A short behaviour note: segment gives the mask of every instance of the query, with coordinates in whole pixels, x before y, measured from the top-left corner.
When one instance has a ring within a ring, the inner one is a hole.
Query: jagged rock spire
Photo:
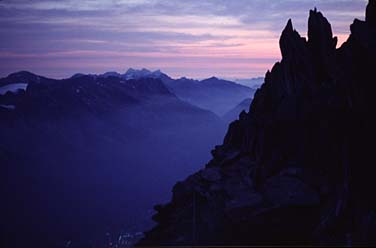
[[[376,0],[369,0],[369,2],[367,6],[366,13],[366,22],[372,25],[376,26]]]
[[[308,41],[312,46],[317,48],[320,49],[334,49],[336,46],[337,42],[337,38],[335,36],[333,39],[333,35],[331,26],[327,19],[315,8],[314,10],[310,10],[310,12],[308,24]]]
[[[293,25],[291,19],[289,19],[285,28],[282,33],[280,40],[280,46],[282,57],[285,58],[291,57],[294,53],[294,51],[298,49],[303,45],[302,42],[304,43],[304,37],[303,39],[295,29],[294,31]]]
[[[292,21],[293,20],[289,19],[286,26],[284,30],[284,32],[288,32],[292,33],[294,29],[293,28]]]
[[[280,38],[280,46],[282,55],[286,54],[285,53],[286,44],[287,46],[288,44],[288,39],[293,36],[294,31],[291,19],[289,19],[287,23],[285,28],[284,29]]]
[[[376,104],[374,93],[376,89],[374,81],[374,61],[376,50],[376,35],[370,27],[376,27],[376,0],[370,0],[367,10],[367,23],[357,20],[353,23],[351,38],[339,49],[335,49],[337,41],[326,18],[316,8],[310,12],[308,42],[294,30],[291,20],[288,21],[279,41],[283,59],[266,74],[265,83],[257,91],[248,114],[243,113],[241,118],[231,124],[223,145],[217,146],[213,152],[213,159],[208,163],[204,172],[198,172],[175,186],[173,200],[159,211],[154,220],[160,222],[158,226],[146,234],[140,245],[271,245],[280,244],[323,245],[375,245],[376,229],[375,207],[376,201],[375,169],[369,161],[375,161],[373,147],[376,123],[372,118]],[[192,223],[203,228],[195,233],[193,242],[191,229],[186,226]],[[203,213],[192,221],[192,213]],[[208,179],[208,173],[214,178]]]
[[[310,11],[308,23],[308,46],[312,55],[313,60],[316,73],[315,81],[320,84],[321,82],[326,81],[330,78],[331,73],[333,65],[333,58],[335,51],[337,43],[337,37],[333,37],[332,29],[330,24],[323,14],[315,9]]]

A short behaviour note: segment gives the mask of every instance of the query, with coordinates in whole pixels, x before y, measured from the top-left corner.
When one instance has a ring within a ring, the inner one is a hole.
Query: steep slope
[[[264,81],[264,77],[255,77],[257,78],[243,79],[235,79],[234,82],[247,86],[253,89],[256,89],[260,87]]]
[[[223,114],[222,118],[225,122],[230,124],[232,122],[238,119],[239,115],[244,111],[246,111],[248,110],[252,100],[251,98],[246,98],[248,99],[245,99],[224,115]]]
[[[376,225],[375,176],[374,159],[375,121],[373,117],[376,104],[374,95],[376,86],[373,67],[376,54],[376,0],[370,0],[366,12],[366,21],[355,20],[351,27],[351,36],[340,48],[336,49],[337,39],[332,36],[331,26],[323,15],[316,10],[310,11],[308,26],[308,41],[295,31],[290,19],[280,38],[282,61],[275,64],[272,70],[266,74],[265,82],[256,93],[248,114],[243,112],[239,119],[230,125],[224,143],[213,151],[213,159],[200,171],[175,185],[171,202],[154,208],[159,212],[153,218],[159,225],[147,233],[141,244],[174,245],[253,245],[257,244],[278,245],[298,244],[313,245],[376,245]]]
[[[19,72],[0,80],[0,88],[9,89],[20,84],[28,86],[17,90],[6,90],[0,97],[0,164],[2,203],[0,207],[1,222],[0,247],[65,247],[68,241],[72,247],[104,246],[108,238],[106,233],[117,239],[122,229],[124,235],[131,231],[138,232],[148,226],[146,219],[154,201],[164,201],[169,194],[169,189],[175,181],[196,170],[198,165],[209,159],[208,152],[212,146],[220,142],[225,128],[220,119],[210,112],[198,108],[181,101],[167,89],[160,80],[152,79],[125,80],[113,77],[76,76],[70,79],[58,80],[49,79],[26,72]]]

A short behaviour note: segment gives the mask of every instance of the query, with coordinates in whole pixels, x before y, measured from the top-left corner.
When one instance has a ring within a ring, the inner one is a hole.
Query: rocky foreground
[[[375,129],[376,81],[375,77],[376,41],[376,0],[370,0],[367,8],[365,21],[355,20],[351,27],[351,36],[340,48],[336,50],[337,38],[333,36],[331,27],[326,18],[315,9],[310,11],[308,26],[308,40],[302,38],[289,20],[280,38],[282,61],[275,64],[272,70],[266,74],[265,82],[257,92],[248,113],[242,112],[237,120],[231,124],[223,144],[212,151],[213,159],[200,171],[175,185],[171,203],[156,206],[157,213],[153,218],[158,224],[155,228],[145,233],[145,237],[138,245],[255,245],[259,244],[354,245],[367,245],[376,244],[376,218]]]

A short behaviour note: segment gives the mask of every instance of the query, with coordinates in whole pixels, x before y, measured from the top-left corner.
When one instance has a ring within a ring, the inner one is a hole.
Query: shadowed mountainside
[[[18,72],[0,80],[0,149],[1,201],[0,212],[1,220],[0,247],[66,247],[67,242],[72,247],[104,247],[108,238],[104,235],[108,233],[115,239],[122,229],[124,233],[141,231],[149,225],[148,216],[154,202],[167,200],[169,189],[176,180],[198,169],[196,166],[208,160],[210,148],[215,144],[219,144],[226,127],[215,114],[198,108],[182,101],[169,91],[159,79],[146,78],[125,80],[115,77],[97,77],[81,75],[62,80],[49,79],[26,72]]]
[[[212,151],[213,159],[201,170],[175,185],[171,202],[154,207],[159,212],[152,218],[159,224],[147,233],[139,245],[286,245],[290,244],[321,245],[367,245],[376,244],[376,217],[374,147],[376,122],[373,117],[376,105],[375,98],[376,87],[374,65],[376,54],[376,0],[370,0],[366,12],[366,21],[355,20],[351,27],[351,35],[340,48],[336,49],[337,38],[333,37],[331,27],[326,18],[315,9],[310,11],[308,26],[308,40],[300,36],[289,20],[280,38],[281,62],[276,63],[271,71],[266,73],[265,82],[255,95],[248,113],[243,112],[238,120],[231,124],[223,144]]]
[[[159,70],[155,71],[150,71],[146,69],[137,70],[130,68],[123,74],[115,72],[109,72],[99,75],[89,75],[96,78],[103,78],[116,77],[124,80],[137,79],[159,79],[166,85],[168,89],[180,99],[200,108],[208,110],[220,116],[224,115],[238,104],[240,100],[238,100],[253,97],[256,89],[252,87],[252,88],[230,81],[221,79],[214,77],[202,80],[196,80],[183,77],[178,79],[174,79]],[[84,74],[77,74],[72,77],[82,76]],[[263,81],[263,78],[258,78],[257,82]]]
[[[197,80],[182,78],[174,80],[163,80],[170,90],[181,99],[201,108],[209,110],[220,116],[224,115],[238,104],[241,99],[252,97],[256,90],[230,81],[220,79],[215,77],[212,77],[207,79],[199,81]]]

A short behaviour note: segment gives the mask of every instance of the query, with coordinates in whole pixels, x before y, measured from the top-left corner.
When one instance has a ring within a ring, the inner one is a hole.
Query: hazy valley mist
[[[121,248],[137,246],[296,246],[338,246],[375,245],[376,225],[375,177],[373,144],[376,137],[374,129],[375,90],[374,61],[376,54],[376,0],[323,0],[311,1],[280,0],[276,1],[244,0],[229,1],[199,0],[174,1],[156,0],[83,1],[63,0],[16,1],[0,0],[0,155],[0,246],[6,248]]]

